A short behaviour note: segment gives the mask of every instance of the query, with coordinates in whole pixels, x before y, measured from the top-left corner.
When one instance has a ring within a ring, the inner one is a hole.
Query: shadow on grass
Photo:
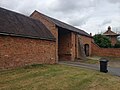
[[[40,68],[47,67],[45,65],[41,64],[31,64],[33,65],[29,65],[22,67],[25,69],[30,69],[35,68],[39,68],[42,67]]]

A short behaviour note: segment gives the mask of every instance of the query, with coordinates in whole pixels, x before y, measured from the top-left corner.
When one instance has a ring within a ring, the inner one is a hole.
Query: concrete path
[[[100,70],[100,66],[95,64],[88,64],[79,62],[75,62],[65,61],[60,61],[59,64],[63,64],[67,65],[80,67],[84,68],[91,69],[99,71]],[[110,67],[108,67],[108,73],[109,73],[116,76],[120,76],[120,68]]]

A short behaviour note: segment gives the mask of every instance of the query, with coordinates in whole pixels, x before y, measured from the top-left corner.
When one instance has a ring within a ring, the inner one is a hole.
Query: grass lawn
[[[86,60],[80,60],[78,61],[82,63],[93,64],[99,64],[99,60],[93,59],[89,59],[89,58]]]
[[[120,69],[120,58],[110,57],[105,57],[108,61],[109,59],[108,66],[113,67],[119,67]],[[87,57],[87,60],[81,60],[79,61],[83,63],[94,64],[99,64],[100,57],[101,59],[102,57],[95,56],[93,57]]]
[[[23,68],[19,68],[11,70],[0,71],[0,90],[20,90],[18,89],[27,90],[120,90],[120,77],[118,77],[96,71],[85,69],[77,67],[68,66],[62,65],[31,65],[33,66],[28,66]]]

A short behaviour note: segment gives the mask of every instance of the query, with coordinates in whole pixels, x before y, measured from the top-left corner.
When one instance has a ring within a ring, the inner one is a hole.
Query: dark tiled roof
[[[16,13],[2,8],[0,6],[0,34],[5,35],[18,36],[23,37],[34,38],[38,39],[51,40],[55,40],[54,36],[51,33],[45,26],[44,24],[37,20],[35,20],[29,17],[25,16],[21,14]]]
[[[93,37],[91,36],[86,32],[83,30],[82,30],[70,25],[58,20],[50,17],[39,12],[35,10],[31,15],[31,17],[33,13],[34,14],[36,12],[39,14],[43,15],[45,18],[53,22],[56,26],[64,28],[73,32],[75,32],[81,35],[88,36],[89,37]]]
[[[112,27],[108,26],[108,30],[107,31],[103,33],[103,35],[108,36],[118,36],[120,35],[116,33],[112,31],[111,32],[111,28]]]
[[[116,36],[119,35],[114,32],[110,30],[107,30],[107,31],[103,33],[103,35],[110,36]]]

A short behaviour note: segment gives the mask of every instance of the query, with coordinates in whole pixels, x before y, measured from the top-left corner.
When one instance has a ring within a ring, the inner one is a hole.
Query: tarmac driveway
[[[84,68],[91,69],[99,71],[100,69],[100,65],[98,64],[90,64],[78,62],[64,61],[60,61],[59,64],[62,64],[67,65],[80,67]],[[120,67],[109,67],[108,65],[108,73],[113,74],[111,75],[119,76],[120,78]]]

